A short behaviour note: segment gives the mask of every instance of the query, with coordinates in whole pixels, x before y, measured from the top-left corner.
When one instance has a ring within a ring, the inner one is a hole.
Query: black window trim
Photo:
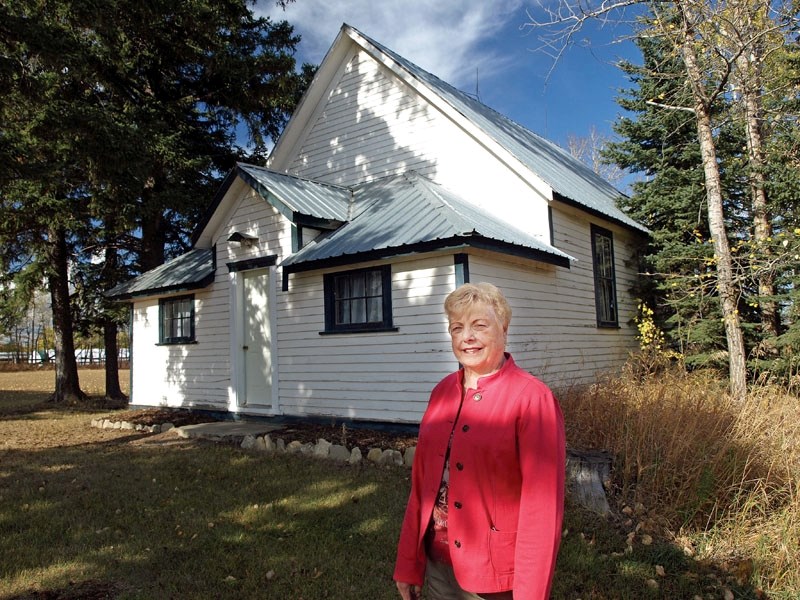
[[[338,334],[388,332],[398,331],[398,327],[393,327],[392,303],[391,264],[332,272],[323,275],[325,328],[319,335]],[[379,323],[337,324],[335,317],[335,288],[334,281],[337,276],[358,274],[372,271],[380,271],[382,284],[382,306],[383,320]]]
[[[170,345],[191,344],[196,343],[196,326],[195,294],[185,294],[185,295],[165,297],[159,299],[159,311],[158,315],[159,323],[159,336],[158,345]],[[191,303],[190,330],[190,335],[177,338],[170,338],[166,337],[164,329],[164,315],[165,305],[178,302],[190,299]]]
[[[592,259],[596,315],[597,328],[619,328],[619,314],[617,297],[615,259],[613,233],[609,230],[591,223],[591,237]],[[602,277],[598,270],[598,262],[597,239],[601,236],[607,238],[610,244],[611,260],[611,276],[605,279],[610,281],[611,288],[610,293],[611,308],[613,311],[614,320],[608,320],[603,318],[604,308],[602,304],[601,285]]]

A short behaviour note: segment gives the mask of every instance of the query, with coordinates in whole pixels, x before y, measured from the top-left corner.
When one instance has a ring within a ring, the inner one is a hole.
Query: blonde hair
[[[511,320],[512,313],[511,308],[501,291],[491,283],[482,282],[475,284],[468,283],[462,285],[448,295],[444,303],[444,309],[449,320],[456,316],[461,314],[474,304],[480,302],[492,307],[504,330],[507,330]]]

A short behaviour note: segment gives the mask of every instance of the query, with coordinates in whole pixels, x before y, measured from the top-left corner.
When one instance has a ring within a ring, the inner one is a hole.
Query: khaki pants
[[[453,570],[450,565],[434,562],[429,560],[427,564],[426,577],[426,597],[430,600],[513,600],[512,591],[496,593],[478,594],[464,591],[458,584],[455,578]]]

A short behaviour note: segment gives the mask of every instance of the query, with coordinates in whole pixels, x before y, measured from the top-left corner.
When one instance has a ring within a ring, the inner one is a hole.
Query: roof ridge
[[[269,172],[269,173],[304,182],[309,182],[318,185],[336,189],[337,190],[348,191],[352,193],[352,188],[347,186],[343,186],[310,178],[300,176],[288,173],[277,171],[264,166],[251,164],[240,161],[236,161],[236,167],[247,167]]]
[[[643,232],[649,231],[617,205],[619,200],[627,196],[624,192],[557,143],[532,130],[423,68],[355,28],[345,23],[346,30],[351,40],[373,56],[422,93],[429,94],[440,107],[452,112],[450,116],[461,119],[487,142],[495,144],[506,153],[501,160],[524,178],[531,177],[531,186],[543,185],[556,197],[630,228]]]
[[[485,103],[453,85],[435,74],[417,65],[397,52],[370,37],[351,25],[345,23],[345,25],[357,33],[375,47],[387,55],[414,79],[428,87],[429,83],[417,76],[415,72],[403,63],[409,63],[421,72],[435,80],[441,85],[470,101],[476,103],[512,124],[523,129],[527,132],[564,153],[571,158],[577,160],[563,148],[551,140],[537,133]],[[459,109],[441,95],[439,96],[454,109]]]
[[[418,175],[411,183],[416,186],[424,187],[433,195],[453,214],[457,215],[461,221],[457,226],[464,231],[459,232],[464,235],[469,235],[479,233],[475,228],[456,206],[449,202],[440,191],[441,185],[422,177]]]

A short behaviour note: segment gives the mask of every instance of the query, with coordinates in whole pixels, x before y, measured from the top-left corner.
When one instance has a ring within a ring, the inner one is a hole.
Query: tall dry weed
[[[800,597],[800,399],[776,387],[762,386],[752,390],[742,404],[734,401],[726,391],[725,382],[709,373],[688,373],[681,368],[663,369],[654,374],[644,372],[633,362],[620,376],[586,388],[569,391],[560,396],[566,420],[568,444],[580,448],[602,448],[615,454],[615,480],[626,500],[640,502],[662,519],[676,535],[685,536],[706,558],[747,557],[754,565],[751,577],[762,587],[771,591],[787,590],[785,597]]]

